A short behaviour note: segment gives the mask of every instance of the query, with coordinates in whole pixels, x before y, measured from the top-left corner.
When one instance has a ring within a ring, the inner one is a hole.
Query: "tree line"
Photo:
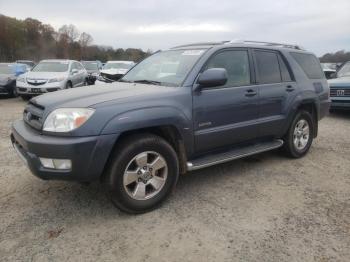
[[[350,61],[350,52],[346,52],[345,50],[341,50],[334,53],[327,53],[321,57],[320,56],[320,61],[323,62],[339,63],[343,63],[349,61]]]
[[[28,18],[22,20],[6,16],[0,14],[0,61],[4,61],[9,62],[22,59],[28,60],[32,60],[37,62],[43,59],[49,59],[53,58],[62,59],[87,60],[98,60],[102,61],[115,60],[128,60],[139,61],[149,55],[150,51],[145,52],[140,49],[130,48],[124,49],[120,48],[116,49],[112,47],[106,46],[94,45],[92,36],[86,32],[81,32],[73,25],[64,25],[56,31],[51,25],[42,23],[38,20],[32,18]]]

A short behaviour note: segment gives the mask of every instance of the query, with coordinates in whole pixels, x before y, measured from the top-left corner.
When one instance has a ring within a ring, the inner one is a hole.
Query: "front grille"
[[[330,91],[330,97],[350,97],[350,87],[347,87],[343,88],[331,88]]]
[[[34,86],[37,86],[45,84],[47,81],[47,79],[28,79],[27,77],[27,83]]]
[[[43,117],[44,109],[45,109],[43,106],[36,104],[32,102],[29,102],[24,110],[23,117],[24,121],[29,125],[35,129],[40,130],[42,129],[43,121]]]
[[[112,74],[101,73],[101,76],[109,80],[113,81],[117,81],[124,75],[122,74],[116,74],[110,75]]]

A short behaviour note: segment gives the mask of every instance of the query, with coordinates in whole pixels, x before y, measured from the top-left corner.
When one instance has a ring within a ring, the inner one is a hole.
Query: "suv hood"
[[[328,84],[329,82],[330,87],[345,87],[345,86],[350,88],[350,76],[346,76],[348,77],[342,77],[334,79],[328,80]]]
[[[114,101],[122,103],[133,102],[136,100],[154,99],[167,93],[171,96],[178,88],[143,84],[117,82],[115,83],[77,88],[48,93],[31,99],[31,102],[43,106],[51,111],[52,109],[66,107],[83,107],[81,108],[89,107],[96,108],[109,101]]]
[[[36,72],[30,71],[32,72],[28,72],[24,75],[26,78],[41,79],[48,79],[60,77],[67,77],[68,73],[69,72]]]

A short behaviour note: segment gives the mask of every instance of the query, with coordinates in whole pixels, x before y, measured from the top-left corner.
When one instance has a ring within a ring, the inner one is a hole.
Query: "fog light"
[[[72,164],[71,160],[67,159],[55,159],[43,158],[39,158],[41,163],[45,168],[63,170],[70,170],[72,166]]]

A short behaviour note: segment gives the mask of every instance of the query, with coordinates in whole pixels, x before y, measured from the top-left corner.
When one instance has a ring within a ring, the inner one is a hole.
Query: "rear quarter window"
[[[319,61],[314,55],[310,54],[296,53],[292,52],[291,54],[292,56],[300,66],[308,77],[310,79],[321,79],[325,78],[325,76],[322,69]]]

